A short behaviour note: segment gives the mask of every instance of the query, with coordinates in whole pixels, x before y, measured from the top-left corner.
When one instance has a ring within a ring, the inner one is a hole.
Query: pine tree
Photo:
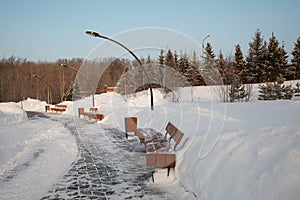
[[[158,63],[161,65],[165,64],[164,63],[164,50],[161,49],[160,54],[158,59]]]
[[[284,99],[288,99],[288,100],[292,99],[293,96],[295,91],[293,89],[291,85],[286,86],[278,83],[279,82],[271,82],[273,83],[268,83],[265,85],[259,85],[259,100],[271,100]]]
[[[292,86],[293,85],[289,85],[287,86],[283,85],[281,89],[283,90],[281,90],[282,94],[282,98],[284,99],[291,100],[294,94],[294,92]]]
[[[288,75],[288,70],[287,65],[288,61],[288,57],[287,53],[284,48],[284,42],[283,42],[281,47],[279,48],[280,54],[280,59],[281,69],[283,77],[287,77]],[[285,79],[286,81],[286,78],[282,79],[284,80]]]
[[[151,57],[149,53],[146,60],[146,64],[148,64],[152,63]]]
[[[209,60],[214,60],[215,59],[215,55],[212,49],[212,47],[210,43],[208,42],[205,48],[205,52],[206,56],[205,58],[206,62]]]
[[[164,56],[164,51],[165,50],[161,49],[160,54],[158,60],[159,66],[159,70],[158,68],[159,72],[159,76],[160,75],[159,79],[159,83],[162,87],[164,83],[163,84],[164,78],[164,73],[163,75],[164,69],[163,71],[164,67],[164,59],[165,61]]]
[[[266,69],[267,67],[269,62],[268,61],[268,52],[267,43],[265,40],[264,43],[262,47],[261,56],[262,61],[261,66],[261,70],[259,70],[259,75],[257,76],[262,77],[258,82],[267,82],[268,71],[267,73]]]
[[[175,68],[175,60],[172,53],[170,49],[169,49],[166,55],[164,62],[165,65],[172,68]]]
[[[263,72],[264,74],[264,65],[265,61],[264,61],[262,53],[263,51],[263,43],[264,43],[263,39],[261,35],[261,31],[258,29],[256,32],[254,38],[253,36],[253,41],[249,43],[249,51],[248,55],[246,59],[247,63],[247,67],[248,69],[250,82],[254,83],[261,82],[263,77],[262,76]]]
[[[180,57],[178,64],[178,68],[180,73],[188,79],[189,79],[189,65],[188,56],[186,54],[182,54]]]
[[[300,97],[300,84],[298,81],[295,86],[296,86],[294,89],[294,96],[296,97]]]
[[[293,66],[292,70],[294,78],[292,79],[296,80],[294,79],[299,79],[300,77],[300,38],[299,36],[297,40],[295,44],[294,42],[294,48],[291,53],[293,57],[292,57],[291,62],[292,68]]]
[[[243,83],[247,83],[247,74],[246,63],[243,57],[243,56],[240,45],[239,44],[235,46],[235,51],[233,63],[233,70],[234,78],[239,80],[239,82],[243,84]]]
[[[273,83],[268,83],[265,85],[259,85],[259,95],[258,100],[274,100],[281,99],[281,85],[275,82]]]
[[[277,82],[280,84],[284,82],[285,69],[287,61],[286,60],[286,54],[284,50],[284,46],[280,47],[279,48],[279,43],[277,39],[274,34],[273,32],[272,35],[270,39],[269,38],[268,49],[268,56],[267,58],[268,62],[266,67],[267,77],[267,81],[272,82]]]
[[[227,84],[228,82],[228,80],[226,74],[226,62],[223,55],[221,50],[220,50],[218,58],[217,63],[216,62],[218,70],[222,78],[224,84]]]
[[[246,63],[243,57],[243,56],[240,45],[239,44],[235,46],[235,52],[232,64],[233,69],[232,72],[232,79],[229,92],[230,102],[234,102],[235,100],[242,101],[242,100],[249,101],[250,90],[246,90],[244,85],[247,81],[247,72]]]
[[[175,70],[179,71],[178,70],[178,61],[179,63],[178,59],[178,55],[176,51],[174,52],[174,56]]]

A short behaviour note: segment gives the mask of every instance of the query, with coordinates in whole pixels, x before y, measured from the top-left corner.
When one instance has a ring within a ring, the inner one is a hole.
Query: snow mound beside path
[[[18,105],[17,103],[10,102],[8,103],[1,103],[0,106],[0,127],[16,124],[27,120],[28,118],[26,113],[25,110],[21,109]]]

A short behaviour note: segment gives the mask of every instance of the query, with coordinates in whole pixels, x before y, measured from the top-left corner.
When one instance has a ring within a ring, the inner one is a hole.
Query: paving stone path
[[[163,199],[163,192],[154,190],[147,187],[147,183],[151,180],[152,168],[145,167],[145,154],[141,145],[135,139],[127,140],[124,133],[117,129],[106,127],[102,127],[98,124],[92,123],[82,119],[78,119],[75,121],[72,119],[50,117],[51,120],[60,121],[68,128],[75,137],[78,147],[78,157],[62,180],[53,186],[53,187],[43,199],[45,200],[64,199],[141,199]],[[97,125],[99,129],[95,128]]]

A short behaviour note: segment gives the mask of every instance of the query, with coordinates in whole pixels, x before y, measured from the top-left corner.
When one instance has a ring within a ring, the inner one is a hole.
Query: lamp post
[[[207,38],[211,36],[208,34],[202,41],[202,64],[204,64],[204,43]]]
[[[91,31],[86,31],[86,34],[96,37],[108,40],[117,44],[122,47],[132,55],[137,61],[142,68],[144,72],[148,82],[148,86],[150,90],[150,98],[151,110],[155,109],[154,108],[153,101],[153,93],[151,84],[147,73],[142,64],[142,63],[134,53],[124,45],[117,41],[113,39],[106,36],[100,35],[99,33]]]
[[[95,102],[93,88],[91,84],[84,74],[80,71],[75,68],[64,64],[60,64],[61,67],[67,68],[72,70],[78,73],[85,79],[89,86],[90,90],[92,94],[92,106],[95,107]]]
[[[53,92],[51,85],[47,80],[40,76],[34,74],[31,76],[45,82],[47,84],[48,88],[48,102],[51,103],[52,103],[52,90]]]

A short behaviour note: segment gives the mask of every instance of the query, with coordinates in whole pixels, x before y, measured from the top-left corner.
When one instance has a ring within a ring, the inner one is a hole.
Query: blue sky
[[[84,58],[102,41],[85,35],[85,30],[94,30],[111,37],[121,32],[137,28],[150,27],[160,27],[178,31],[192,38],[201,45],[203,39],[208,33],[212,36],[205,41],[210,42],[216,55],[221,50],[227,56],[234,54],[234,45],[240,44],[245,55],[247,55],[249,43],[257,29],[261,29],[264,39],[268,41],[273,31],[280,42],[284,41],[286,51],[290,54],[295,42],[300,35],[300,1],[296,0],[251,0],[246,1],[238,0],[215,0],[211,1],[193,0],[178,1],[174,0],[151,1],[137,0],[113,0],[109,1],[99,0],[26,0],[2,0],[0,4],[0,49],[1,57],[8,57],[12,55],[31,60],[54,61],[59,58],[68,58],[79,57]]]

